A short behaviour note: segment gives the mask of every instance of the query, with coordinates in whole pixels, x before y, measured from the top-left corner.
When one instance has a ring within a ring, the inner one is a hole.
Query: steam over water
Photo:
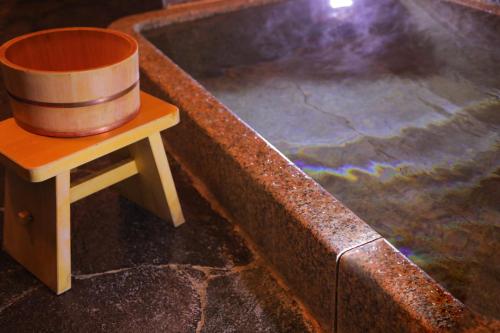
[[[172,59],[191,74],[228,107],[270,141],[298,165],[467,305],[487,315],[500,318],[500,181],[500,18],[444,2],[427,0],[354,0],[352,5],[334,9],[330,1],[296,0],[167,27],[148,32],[150,39]]]

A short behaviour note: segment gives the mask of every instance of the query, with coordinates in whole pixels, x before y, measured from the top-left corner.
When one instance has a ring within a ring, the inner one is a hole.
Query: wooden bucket
[[[0,47],[0,59],[5,85],[9,95],[14,117],[19,125],[28,131],[43,135],[62,137],[75,137],[91,135],[108,131],[121,125],[130,120],[137,114],[140,104],[138,56],[138,44],[132,37],[122,32],[107,29],[93,28],[63,28],[42,31],[18,37],[7,42]]]

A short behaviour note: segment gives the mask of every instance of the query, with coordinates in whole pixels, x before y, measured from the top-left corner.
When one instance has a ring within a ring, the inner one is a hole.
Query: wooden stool
[[[70,204],[98,191],[115,184],[125,196],[144,207],[163,219],[171,218],[175,226],[182,224],[184,219],[160,135],[161,131],[173,126],[179,122],[179,113],[177,108],[145,93],[141,93],[141,110],[135,119],[121,127],[103,134],[79,138],[54,138],[35,135],[24,130],[17,125],[13,118],[0,122],[0,160],[6,167],[4,229],[3,236],[3,247],[8,253],[55,292],[59,294],[71,289]],[[124,161],[107,169],[92,177],[72,184],[70,180],[71,169],[123,148],[128,149],[131,157]]]

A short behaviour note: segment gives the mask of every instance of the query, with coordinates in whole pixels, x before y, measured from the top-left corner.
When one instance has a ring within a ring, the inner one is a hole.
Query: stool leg
[[[3,244],[5,251],[43,282],[56,293],[60,294],[71,288],[71,258],[70,235],[70,203],[69,199],[70,179],[69,171],[43,182],[37,183],[31,183],[21,178],[11,171],[6,170],[5,195],[5,206]]]
[[[179,201],[160,134],[156,133],[130,146],[131,154],[136,162],[139,174],[123,181],[117,185],[123,195],[145,208],[164,220],[172,219],[174,226],[179,226],[185,221]]]

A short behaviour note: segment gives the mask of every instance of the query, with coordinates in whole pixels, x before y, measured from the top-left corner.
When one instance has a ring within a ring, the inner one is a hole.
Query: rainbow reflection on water
[[[370,161],[366,167],[349,164],[346,164],[336,168],[329,167],[318,164],[310,164],[302,160],[294,160],[293,162],[301,169],[312,177],[318,179],[326,175],[336,176],[355,183],[359,178],[358,174],[363,174],[373,176],[378,178],[382,181],[388,181],[394,177],[402,174],[402,171],[409,165],[406,163],[393,163]]]

